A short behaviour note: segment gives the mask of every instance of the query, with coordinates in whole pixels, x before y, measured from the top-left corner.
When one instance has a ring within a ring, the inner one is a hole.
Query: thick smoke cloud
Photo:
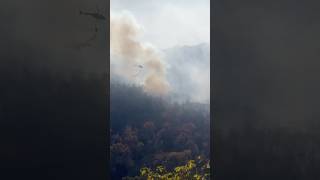
[[[164,49],[170,48],[177,45],[181,46],[186,45],[193,45],[201,43],[209,43],[210,35],[210,0],[169,0],[163,0],[159,1],[155,0],[141,0],[137,1],[127,0],[111,0],[110,2],[111,10],[120,11],[124,9],[131,12],[141,25],[142,23],[147,30],[144,34],[143,40],[144,39],[153,44],[159,48]]]
[[[180,102],[185,102],[183,101],[189,100],[200,103],[209,103],[210,97],[210,48],[209,44],[204,43],[199,45],[187,46],[177,46],[173,48],[166,49],[163,51],[165,60],[168,65],[167,76],[170,83],[171,84],[172,94],[171,98]]]
[[[113,73],[131,82],[139,83],[143,85],[144,89],[148,92],[155,95],[166,95],[169,91],[170,87],[168,82],[166,78],[166,70],[165,65],[155,48],[148,44],[140,42],[138,38],[140,33],[141,33],[142,29],[131,14],[127,12],[123,12],[119,14],[111,13],[110,26],[110,38],[111,58],[111,62],[114,66],[111,67],[111,77]]]

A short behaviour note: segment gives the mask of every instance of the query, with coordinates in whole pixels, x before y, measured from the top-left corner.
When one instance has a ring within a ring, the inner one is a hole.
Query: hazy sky
[[[205,42],[209,43],[210,35],[210,0],[156,0],[111,0],[111,12],[129,11],[135,18],[144,30],[143,36],[140,38],[143,40],[151,43],[155,46],[161,49],[172,47],[178,45],[193,45]]]

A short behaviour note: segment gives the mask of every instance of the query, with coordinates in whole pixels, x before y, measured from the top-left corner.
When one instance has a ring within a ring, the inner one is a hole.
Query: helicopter
[[[137,65],[137,67],[142,68],[144,67],[141,65]]]
[[[98,29],[97,24],[96,24],[94,30],[92,37],[91,37],[84,42],[80,43],[77,46],[76,44],[77,49],[84,48],[84,47],[88,47],[92,46],[92,42],[96,39],[98,33]],[[97,11],[95,12],[85,12],[81,10],[80,11],[80,15],[85,15],[93,17],[96,21],[95,23],[98,23],[98,21],[102,20],[106,20],[105,16],[101,14],[100,14],[98,6],[97,7]]]
[[[98,20],[106,20],[106,17],[100,13],[99,14],[99,10],[97,6],[97,11],[95,12],[85,12],[80,10],[80,15],[85,15],[90,16]]]
[[[140,69],[140,71],[139,69],[137,73],[133,75],[134,77],[138,76],[141,72],[141,70],[145,67],[143,65],[139,64],[134,66],[136,66],[136,67]]]
[[[87,15],[91,16],[96,19],[99,20],[106,20],[105,16],[101,15],[103,14],[96,13],[86,12],[80,11],[80,14],[83,15]]]

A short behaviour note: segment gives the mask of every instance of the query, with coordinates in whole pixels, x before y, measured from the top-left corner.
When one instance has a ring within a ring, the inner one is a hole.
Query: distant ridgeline
[[[111,179],[120,179],[123,177],[141,175],[140,169],[153,173],[150,169],[144,169],[144,167],[155,169],[160,166],[165,168],[168,172],[173,171],[177,167],[187,166],[190,160],[200,159],[204,162],[209,162],[210,124],[210,118],[208,108],[202,105],[189,102],[183,104],[171,103],[159,97],[154,97],[144,93],[142,87],[121,84],[112,82],[110,86],[110,98],[111,104],[110,108],[111,140],[110,144],[111,154]]]

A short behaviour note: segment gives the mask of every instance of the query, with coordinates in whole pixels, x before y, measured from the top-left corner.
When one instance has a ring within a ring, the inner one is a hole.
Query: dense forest
[[[111,156],[111,179],[120,179],[127,176],[134,176],[139,175],[141,168],[147,168],[154,169],[159,166],[164,167],[170,172],[177,167],[182,166],[194,159],[200,159],[207,162],[209,161],[210,125],[209,106],[204,104],[198,104],[190,102],[180,103],[171,102],[163,98],[149,95],[143,91],[142,87],[131,85],[127,85],[111,82],[110,103],[111,140],[110,144]]]

